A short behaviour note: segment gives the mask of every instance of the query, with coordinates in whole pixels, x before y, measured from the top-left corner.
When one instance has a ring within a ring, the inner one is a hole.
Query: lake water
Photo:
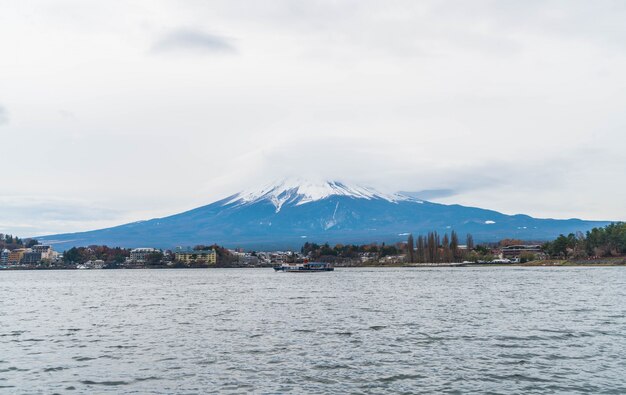
[[[221,393],[313,393],[317,394],[362,393],[561,393],[626,394],[626,268],[497,268],[385,269],[339,269],[330,273],[299,274],[275,273],[269,269],[41,271],[0,272],[0,393],[14,394],[91,393],[188,394]]]

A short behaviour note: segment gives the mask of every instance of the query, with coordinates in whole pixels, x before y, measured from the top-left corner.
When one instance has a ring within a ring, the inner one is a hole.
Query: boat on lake
[[[274,266],[274,271],[280,271],[292,273],[322,272],[332,271],[335,269],[329,263],[317,262],[306,262],[302,263],[284,263],[280,265]]]

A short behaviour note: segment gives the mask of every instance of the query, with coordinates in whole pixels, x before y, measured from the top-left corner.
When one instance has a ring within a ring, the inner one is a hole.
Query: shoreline
[[[577,261],[575,260],[548,260],[534,261],[521,264],[519,263],[512,264],[500,263],[493,264],[489,263],[461,263],[455,264],[451,263],[437,264],[405,264],[401,263],[391,264],[358,265],[342,266],[335,266],[335,268],[342,269],[375,268],[404,268],[427,269],[459,268],[510,267],[522,268],[531,267],[626,267],[626,257],[622,258],[610,258],[594,260]],[[221,266],[191,267],[171,267],[163,266],[147,267],[127,267],[95,269],[81,269],[70,267],[1,267],[0,271],[82,271],[105,270],[165,270],[178,269],[183,270],[194,269],[198,270],[227,269],[272,269],[274,266]]]

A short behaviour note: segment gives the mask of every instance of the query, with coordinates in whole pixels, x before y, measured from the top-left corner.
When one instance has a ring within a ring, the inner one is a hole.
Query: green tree
[[[156,251],[151,253],[146,256],[146,261],[147,265],[152,266],[160,265],[163,259],[163,253],[159,251]]]
[[[25,242],[26,243],[25,246],[27,248],[32,248],[34,246],[39,244],[39,242],[35,239],[26,239]]]
[[[81,255],[77,247],[73,247],[68,250],[64,252],[63,257],[64,262],[67,263],[76,263],[80,262],[80,255]]]
[[[527,252],[520,254],[520,263],[524,263],[534,261],[536,258],[535,254]]]

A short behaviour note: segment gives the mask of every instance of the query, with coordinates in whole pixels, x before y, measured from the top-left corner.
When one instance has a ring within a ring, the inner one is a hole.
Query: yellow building
[[[8,258],[8,264],[12,264],[14,265],[19,264],[24,255],[29,250],[25,249],[17,249],[10,252]]]
[[[203,263],[208,265],[212,265],[216,264],[217,260],[217,255],[216,251],[212,249],[213,250],[194,251],[196,250],[175,251],[175,260],[181,262],[189,264],[198,263]]]

